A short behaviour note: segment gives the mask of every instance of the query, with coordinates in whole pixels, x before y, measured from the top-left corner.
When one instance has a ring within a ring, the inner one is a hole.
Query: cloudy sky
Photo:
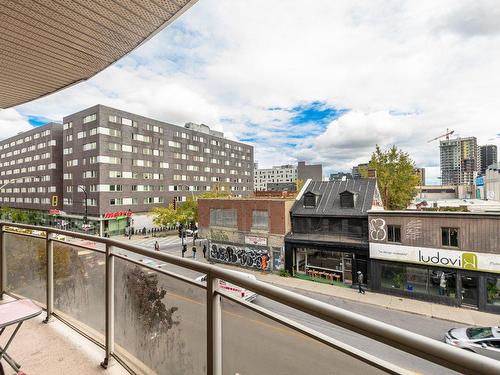
[[[386,147],[394,144],[410,153],[417,165],[426,167],[430,182],[438,183],[439,167],[438,142],[426,142],[452,128],[461,136],[476,136],[480,144],[488,143],[499,144],[500,117],[500,2],[496,0],[443,0],[439,1],[365,0],[332,1],[328,0],[200,0],[187,13],[145,45],[88,81],[37,101],[0,112],[0,137],[4,138],[47,121],[61,121],[63,116],[99,103],[182,125],[186,121],[201,122],[225,132],[228,137],[255,145],[255,158],[262,167],[305,160],[310,163],[323,163],[325,173],[349,170],[355,164],[367,161],[376,144]]]

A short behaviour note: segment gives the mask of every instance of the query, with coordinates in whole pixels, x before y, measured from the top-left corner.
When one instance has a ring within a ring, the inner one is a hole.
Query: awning
[[[90,78],[146,41],[173,21],[193,4],[197,0],[122,0],[118,1],[94,0],[2,0],[0,8],[0,108],[12,107],[35,99]]]

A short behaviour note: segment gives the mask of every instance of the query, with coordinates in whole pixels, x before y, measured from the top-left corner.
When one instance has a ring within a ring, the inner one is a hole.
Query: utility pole
[[[88,194],[86,188],[83,186],[79,185],[78,188],[82,190],[84,194],[85,200],[85,213],[83,219],[83,223],[84,221],[85,228],[87,228],[88,220]]]

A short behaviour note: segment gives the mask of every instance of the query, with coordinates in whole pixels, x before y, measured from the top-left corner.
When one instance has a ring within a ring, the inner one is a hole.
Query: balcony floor
[[[82,336],[60,321],[55,318],[48,324],[43,323],[45,311],[41,315],[24,323],[7,352],[21,365],[21,370],[28,375],[54,375],[79,374],[126,375],[130,374],[116,362],[107,371],[99,366],[104,357],[104,350]],[[10,326],[2,336],[1,344],[4,345],[14,328]],[[3,360],[1,360],[6,374],[13,374],[14,370]]]

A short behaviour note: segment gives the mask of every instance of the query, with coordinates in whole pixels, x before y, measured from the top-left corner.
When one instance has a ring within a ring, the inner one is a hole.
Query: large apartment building
[[[475,137],[448,139],[440,141],[440,154],[441,176],[441,181],[443,185],[474,185],[478,173],[479,163],[479,159],[477,141]]]
[[[62,135],[63,129],[61,124],[50,123],[43,126],[35,128],[4,140],[0,141],[0,188],[0,206],[5,207],[39,210],[61,209],[62,203]]]
[[[254,167],[254,189],[257,191],[275,190],[281,186],[285,190],[290,190],[290,184],[294,184],[298,180],[306,181],[308,179],[322,181],[322,164],[312,165],[308,165],[303,161],[299,161],[297,165],[286,165],[274,166],[270,168],[259,169],[257,162]]]
[[[92,107],[65,117],[63,121],[63,164],[64,212],[83,215],[85,207],[85,189],[89,216],[106,220],[101,225],[101,230],[112,232],[120,231],[127,225],[126,220],[116,221],[112,213],[129,211],[134,213],[135,226],[142,228],[143,222],[136,213],[145,213],[155,206],[165,206],[175,200],[182,201],[188,196],[214,189],[230,190],[234,195],[245,196],[253,191],[253,147],[224,138],[222,133],[210,130],[208,126],[189,123],[182,127],[100,105]]]
[[[481,175],[485,175],[487,170],[489,166],[496,164],[498,162],[497,155],[497,146],[495,145],[482,145],[484,146],[480,146],[480,165],[479,172]]]

